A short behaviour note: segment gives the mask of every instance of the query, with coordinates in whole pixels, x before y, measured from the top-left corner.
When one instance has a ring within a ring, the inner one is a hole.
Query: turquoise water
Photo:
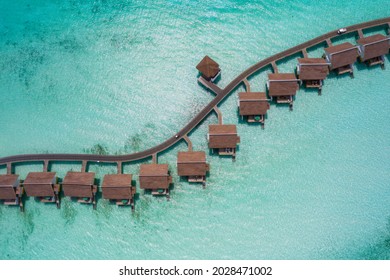
[[[177,152],[187,147],[182,143],[160,155],[159,162],[169,164],[175,179],[170,201],[141,194],[136,202],[136,213],[99,199],[97,211],[64,198],[61,210],[27,199],[25,214],[12,207],[0,206],[0,259],[390,259],[390,128],[389,124],[390,60],[386,56],[387,70],[356,65],[355,78],[330,76],[320,97],[315,92],[302,89],[298,92],[293,113],[284,107],[271,106],[265,129],[239,122],[236,107],[238,89],[220,106],[225,123],[237,124],[241,140],[236,162],[208,154],[211,170],[206,189],[178,179],[175,168]],[[0,156],[26,153],[67,152],[71,153],[94,152],[99,144],[106,153],[128,153],[152,147],[170,137],[213,98],[197,84],[195,66],[206,53],[214,58],[222,68],[221,88],[241,72],[261,59],[336,28],[390,15],[387,1],[189,1],[33,1],[4,1],[0,1]],[[218,120],[211,114],[191,135],[195,150],[207,150],[206,134],[208,125]],[[263,71],[250,79],[252,90],[264,90],[267,72]],[[115,173],[115,166],[95,164],[89,167],[100,179],[105,173]],[[76,164],[55,164],[50,167],[62,178],[68,170],[81,168]],[[28,172],[42,169],[40,164],[18,165],[14,170],[24,178]],[[124,170],[137,176],[140,162],[124,166]],[[278,66],[283,71],[293,71],[295,59]],[[322,49],[313,49],[309,55],[320,56]]]

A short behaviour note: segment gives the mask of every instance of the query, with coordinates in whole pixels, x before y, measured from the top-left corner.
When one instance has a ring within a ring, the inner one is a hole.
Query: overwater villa
[[[141,164],[140,169],[140,173],[139,177],[140,187],[142,189],[151,191],[152,195],[165,195],[169,199],[169,187],[172,182],[172,178],[169,173],[168,164]]]
[[[290,110],[292,110],[293,104],[293,99],[297,92],[299,88],[299,81],[296,77],[294,73],[268,73],[268,79],[267,83],[268,93],[271,99],[276,98],[276,102],[280,104],[289,104]]]
[[[202,77],[208,81],[210,81],[214,82],[220,74],[221,72],[219,66],[220,65],[208,56],[206,55],[199,63],[196,67],[201,74]]]
[[[65,196],[71,197],[73,198],[77,198],[79,203],[93,204],[93,208],[96,209],[96,197],[97,187],[94,183],[95,179],[95,173],[91,172],[79,172],[69,171],[63,180],[62,185],[63,191]]]
[[[2,204],[9,205],[19,205],[21,211],[24,211],[22,198],[23,194],[23,188],[20,184],[19,175],[13,174],[7,174],[5,175],[0,175],[0,201],[4,203]]]
[[[57,183],[57,178],[55,172],[30,172],[27,176],[23,183],[24,188],[25,192],[28,197],[36,197],[40,201],[46,203],[56,203],[58,209],[60,206],[60,197],[59,195],[60,191],[60,187]]]
[[[353,78],[353,65],[356,61],[359,55],[358,48],[359,47],[355,46],[348,42],[337,45],[333,45],[324,49],[325,53],[326,62],[330,63],[330,70],[335,70],[340,75],[345,73],[349,73]]]
[[[270,109],[270,105],[265,92],[239,92],[239,99],[238,103],[239,113],[242,118],[246,117],[248,122],[254,122],[261,123],[262,127],[264,127],[265,118],[267,113],[268,109]]]
[[[368,66],[379,65],[384,69],[384,56],[389,53],[390,44],[389,46],[390,36],[385,36],[381,34],[377,34],[371,36],[362,38],[357,41],[359,49],[360,55],[360,61],[367,63]]]
[[[298,61],[297,70],[298,78],[305,84],[306,88],[318,88],[320,95],[323,84],[323,81],[329,73],[329,67],[330,63],[328,63],[325,59],[321,58],[299,58]]]
[[[187,177],[189,182],[201,182],[205,187],[206,175],[209,170],[209,164],[206,163],[206,155],[204,151],[189,151],[185,152],[178,152],[177,165],[178,176]]]
[[[219,155],[229,155],[233,156],[233,160],[235,158],[237,145],[240,143],[240,138],[237,133],[236,125],[224,124],[226,125],[220,124],[209,125],[208,141],[208,145],[210,149],[216,149]]]
[[[104,199],[108,199],[112,201],[116,202],[116,204],[122,206],[126,205],[130,205],[134,212],[134,196],[136,192],[136,187],[132,185],[132,174],[106,174],[103,179],[102,188],[102,195]]]

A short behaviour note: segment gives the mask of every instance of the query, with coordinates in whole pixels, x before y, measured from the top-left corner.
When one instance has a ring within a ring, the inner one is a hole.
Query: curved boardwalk
[[[0,158],[0,165],[7,165],[7,170],[10,174],[12,164],[22,162],[44,162],[46,166],[49,161],[72,161],[83,162],[83,165],[88,162],[97,162],[116,163],[120,165],[124,162],[130,162],[150,157],[154,157],[159,153],[171,147],[183,139],[186,140],[186,136],[203,120],[214,110],[214,108],[240,84],[246,82],[247,78],[263,68],[274,64],[278,61],[285,58],[301,52],[305,56],[306,49],[325,42],[329,43],[332,38],[339,36],[336,30],[330,32],[301,44],[267,58],[253,65],[243,72],[232,81],[223,89],[207,81],[200,79],[201,83],[215,93],[216,97],[205,107],[185,126],[175,135],[164,142],[154,147],[144,151],[131,154],[121,155],[103,155],[81,154],[28,154],[11,156]],[[390,27],[390,17],[385,18],[358,24],[347,27],[347,32],[345,34],[354,32],[358,34],[364,29],[385,25]]]

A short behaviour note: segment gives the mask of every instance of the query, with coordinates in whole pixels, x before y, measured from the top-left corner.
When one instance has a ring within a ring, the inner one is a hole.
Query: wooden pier
[[[248,80],[251,76],[262,69],[271,65],[275,73],[278,73],[277,62],[300,53],[305,57],[307,56],[307,49],[326,43],[328,47],[332,47],[332,39],[340,36],[336,29],[330,32],[281,52],[271,56],[251,66],[231,81],[227,86],[222,89],[214,84],[215,78],[219,75],[220,71],[212,77],[203,75],[198,79],[200,84],[211,91],[215,94],[214,98],[201,110],[179,131],[175,135],[158,145],[147,150],[135,153],[123,155],[104,155],[82,154],[29,154],[9,156],[0,158],[0,165],[6,165],[7,174],[12,174],[12,167],[15,163],[43,161],[43,171],[48,172],[50,162],[81,162],[81,169],[82,173],[86,173],[88,163],[96,162],[117,164],[118,174],[122,173],[122,163],[127,163],[152,157],[153,162],[157,163],[157,154],[166,150],[176,144],[183,139],[189,144],[187,135],[214,111],[219,111],[217,106],[235,90],[240,84],[244,83],[247,91],[251,90]],[[347,31],[343,34],[354,33],[363,34],[364,29],[383,26],[390,27],[390,17],[385,18],[346,27]],[[88,184],[94,200],[96,192],[96,186],[92,184]],[[220,117],[218,122],[222,123],[222,117]],[[94,205],[96,208],[96,199]]]

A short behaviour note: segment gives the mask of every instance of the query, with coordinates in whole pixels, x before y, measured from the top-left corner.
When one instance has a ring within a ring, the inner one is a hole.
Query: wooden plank
[[[250,92],[250,86],[249,82],[246,78],[244,79],[243,80],[246,90],[246,92]]]
[[[302,48],[302,53],[304,58],[308,58],[308,54],[306,48],[304,48],[303,50]]]
[[[87,163],[89,163],[85,160],[83,160],[82,163],[81,172],[86,172],[87,168]]]
[[[332,46],[332,43],[330,39],[328,39],[330,38],[326,39],[326,44],[327,42],[328,47]]]
[[[222,89],[218,87],[218,86],[213,83],[206,80],[202,77],[199,77],[198,80],[199,83],[203,85],[203,86],[211,91],[217,95],[221,93],[222,91]]]
[[[271,63],[274,73],[278,73],[278,68],[275,61],[272,61]]]
[[[12,174],[12,163],[7,163],[7,174]]]
[[[157,155],[157,153],[154,153],[152,156],[152,162],[156,164],[157,164],[158,160]]]
[[[188,151],[192,151],[193,145],[192,147],[192,143],[191,141],[187,135],[187,134],[183,136],[183,138],[186,142],[188,146]]]
[[[359,38],[364,38],[364,33],[363,35],[362,29],[359,29],[357,30]]]
[[[213,108],[216,113],[218,117],[218,123],[221,124],[223,123],[222,114],[218,107],[217,106],[213,106],[215,107]]]
[[[49,165],[49,161],[48,160],[44,160],[43,169],[44,172],[48,172]]]
[[[117,172],[118,174],[122,174],[122,162],[118,161],[117,164]]]

